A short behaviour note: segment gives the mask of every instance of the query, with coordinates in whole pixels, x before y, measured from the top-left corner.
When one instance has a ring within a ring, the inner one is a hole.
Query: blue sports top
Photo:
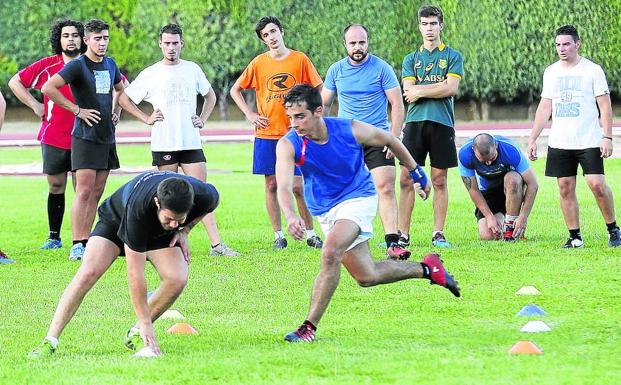
[[[339,117],[359,120],[368,123],[385,130],[389,129],[387,108],[388,100],[385,91],[400,86],[397,78],[391,66],[381,59],[369,53],[367,61],[359,65],[352,65],[348,56],[331,65],[327,73],[324,83],[324,87],[331,91],[337,92],[339,109],[338,113]]]
[[[469,140],[461,147],[458,157],[460,175],[464,177],[471,177],[476,175],[478,184],[481,191],[492,189],[503,185],[503,179],[505,174],[510,171],[515,171],[521,174],[531,167],[518,145],[506,137],[498,135],[492,135],[496,141],[498,154],[496,159],[489,165],[479,161],[474,154],[473,145],[474,138]]]
[[[352,132],[352,119],[325,117],[324,121],[327,127],[328,138],[326,143],[318,144],[303,136],[299,136],[293,128],[284,137],[292,143],[295,153],[295,161],[302,173],[304,180],[304,191],[307,207],[313,216],[318,216],[324,214],[341,202],[351,199],[376,195],[376,191],[369,171],[364,162],[364,154],[362,146],[357,142]]]

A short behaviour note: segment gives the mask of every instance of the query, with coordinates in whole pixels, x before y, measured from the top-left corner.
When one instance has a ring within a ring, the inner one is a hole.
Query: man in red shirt
[[[42,121],[38,137],[41,142],[43,161],[43,171],[47,176],[49,188],[47,204],[49,231],[48,238],[40,249],[56,249],[62,247],[60,232],[65,209],[65,192],[67,181],[67,172],[71,171],[71,134],[74,123],[74,114],[53,103],[47,96],[43,94],[43,103],[41,103],[28,92],[28,87],[40,90],[47,80],[63,68],[65,64],[78,56],[85,51],[86,47],[83,43],[84,29],[82,22],[70,20],[60,20],[53,24],[50,30],[50,42],[55,55],[43,58],[23,69],[13,76],[9,83],[11,89],[19,100],[31,109]],[[69,100],[74,101],[69,85],[64,85],[60,91]]]

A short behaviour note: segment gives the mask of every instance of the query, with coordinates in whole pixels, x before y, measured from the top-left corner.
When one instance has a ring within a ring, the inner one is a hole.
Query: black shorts
[[[481,191],[482,194],[486,202],[490,209],[493,214],[499,213],[506,214],[506,197],[504,192],[504,188],[501,184],[501,186],[488,190]],[[482,212],[476,207],[474,214],[478,221],[485,217]]]
[[[378,167],[387,166],[395,166],[394,158],[390,159],[386,159],[386,152],[383,152],[383,147],[368,146],[364,145],[363,147],[364,151],[364,159],[368,169],[371,170]]]
[[[589,174],[604,174],[604,162],[599,148],[591,148],[576,150],[559,149],[548,147],[545,175],[549,177],[567,177],[576,176],[578,164],[580,164],[584,175]]]
[[[49,175],[55,175],[65,173],[72,171],[71,156],[71,150],[60,148],[42,143],[41,145],[43,164],[43,173]]]
[[[117,234],[119,227],[99,220],[90,235],[91,236],[100,236],[114,243],[120,250],[120,256],[125,256],[124,244]],[[171,233],[150,241],[147,245],[147,251],[169,248],[170,243],[175,233]]]
[[[161,151],[152,151],[152,166],[161,166],[175,164],[189,164],[194,163],[207,162],[202,149],[196,149],[194,150],[168,151],[159,152]]]
[[[72,138],[71,167],[72,171],[81,169],[106,170],[118,169],[120,167],[118,157],[116,151],[116,147],[115,143],[109,144],[96,143],[78,138],[74,136]]]
[[[429,154],[431,167],[439,169],[446,169],[458,166],[455,142],[455,131],[453,127],[446,126],[436,122],[430,121],[418,121],[416,122],[408,122],[403,132],[403,143],[418,164],[424,167],[427,154]]]

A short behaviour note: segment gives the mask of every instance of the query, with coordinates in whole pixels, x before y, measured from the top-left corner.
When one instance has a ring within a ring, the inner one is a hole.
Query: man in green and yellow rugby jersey
[[[457,157],[454,136],[454,96],[457,92],[460,81],[463,75],[463,58],[459,52],[443,44],[440,35],[444,26],[442,10],[437,6],[425,5],[418,10],[419,29],[423,39],[423,45],[403,58],[402,77],[405,100],[409,103],[403,134],[403,143],[408,149],[417,163],[424,166],[427,154],[429,154],[431,169],[431,178],[433,187],[434,227],[432,238],[433,245],[437,247],[451,247],[443,233],[446,219],[448,202],[447,175],[448,168],[457,167]],[[401,188],[399,226],[401,232],[400,245],[404,247],[409,245],[410,222],[414,204],[414,191],[408,179],[409,175],[403,167],[400,182]]]

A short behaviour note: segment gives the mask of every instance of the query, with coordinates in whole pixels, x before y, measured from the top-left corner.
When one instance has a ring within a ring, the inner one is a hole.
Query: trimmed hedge
[[[416,14],[420,1],[397,0],[392,2],[371,0],[361,3],[333,0],[299,2],[286,0],[248,2],[240,0],[118,0],[106,3],[99,0],[85,0],[80,2],[25,0],[3,0],[4,9],[10,9],[0,30],[0,88],[9,102],[15,101],[6,83],[16,70],[43,56],[50,55],[48,36],[51,21],[63,17],[85,20],[96,17],[111,23],[111,40],[109,52],[131,80],[142,69],[160,59],[157,36],[160,26],[169,22],[177,22],[183,27],[185,44],[184,58],[201,64],[223,103],[232,83],[253,57],[265,49],[254,33],[254,24],[263,15],[274,14],[284,22],[287,46],[307,53],[323,77],[331,63],[345,56],[341,31],[350,22],[363,23],[370,29],[370,51],[388,61],[399,75],[403,57],[421,44]],[[618,52],[621,42],[621,1],[563,0],[445,0],[436,2],[445,12],[444,42],[462,52],[465,62],[465,76],[460,87],[460,98],[477,102],[512,101],[530,103],[538,99],[544,67],[555,61],[554,30],[564,24],[576,24],[581,35],[582,43],[581,54],[602,65],[607,75],[610,88],[616,97],[621,91],[621,56]]]

